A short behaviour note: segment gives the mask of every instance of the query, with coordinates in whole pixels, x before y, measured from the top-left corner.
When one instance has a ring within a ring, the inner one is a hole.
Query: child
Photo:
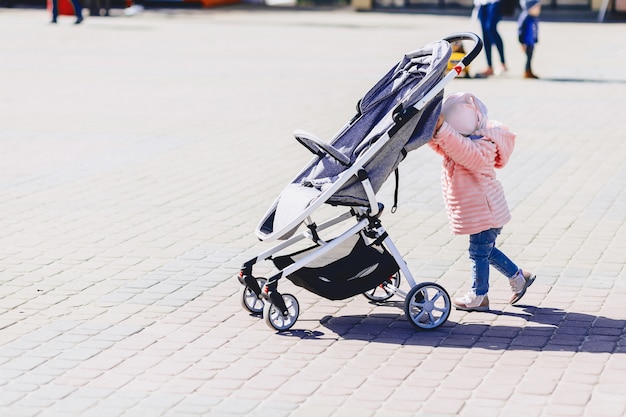
[[[471,93],[457,93],[446,98],[430,145],[436,152],[443,156],[442,175],[442,188],[451,230],[455,234],[469,235],[469,256],[473,264],[471,290],[464,296],[453,301],[454,306],[459,310],[472,311],[488,311],[489,265],[493,266],[508,278],[512,292],[509,303],[514,304],[518,302],[535,279],[535,275],[522,270],[502,252],[495,247],[495,242],[503,227],[511,218],[502,187],[496,176],[495,169],[505,167],[514,148],[515,134],[496,122],[488,120],[486,106]]]
[[[524,78],[537,79],[538,77],[532,72],[531,63],[535,45],[538,41],[538,27],[539,17],[541,10],[541,3],[537,0],[520,0],[520,4],[522,8],[522,12],[518,19],[518,38],[526,55],[526,62]]]

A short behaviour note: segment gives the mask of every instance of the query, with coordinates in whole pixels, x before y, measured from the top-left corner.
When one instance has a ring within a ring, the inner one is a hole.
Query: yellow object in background
[[[453,42],[451,46],[452,48],[452,52],[449,60],[447,69],[450,71],[458,64],[459,64],[466,54],[465,50],[464,50],[462,42]],[[469,71],[471,66],[467,65],[469,66],[465,67],[460,75],[466,78],[470,77]]]

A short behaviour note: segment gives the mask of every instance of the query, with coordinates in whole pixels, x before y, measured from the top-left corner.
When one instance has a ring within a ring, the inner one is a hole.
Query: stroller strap
[[[399,169],[397,166],[394,171],[395,179],[394,197],[394,201],[393,205],[391,209],[391,213],[395,213],[397,211],[399,195]],[[404,159],[408,153],[404,147],[401,151],[402,157],[402,159]]]

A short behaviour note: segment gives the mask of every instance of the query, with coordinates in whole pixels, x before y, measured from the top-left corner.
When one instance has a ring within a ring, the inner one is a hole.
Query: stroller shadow
[[[610,79],[600,79],[580,78],[558,77],[541,77],[538,81],[544,81],[564,83],[587,83],[610,84],[626,84],[626,80]]]
[[[438,347],[477,348],[493,350],[565,351],[570,352],[611,353],[626,353],[626,320],[581,313],[566,312],[559,309],[521,306],[521,312],[491,310],[489,313],[468,313],[461,322],[448,321],[437,329],[420,331],[414,328],[406,319],[403,314],[386,314],[354,315],[335,317],[326,315],[319,323],[334,334],[326,334],[321,331],[297,330],[281,333],[286,336],[314,339],[356,340],[390,344]],[[513,323],[505,325],[492,324],[493,320],[485,320],[485,314],[497,315],[496,320]]]

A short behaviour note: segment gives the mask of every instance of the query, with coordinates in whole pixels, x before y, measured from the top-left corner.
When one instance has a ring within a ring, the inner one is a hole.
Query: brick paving
[[[626,313],[622,307],[626,291],[626,138],[622,132],[626,76],[618,71],[626,56],[622,43],[624,24],[542,22],[535,63],[541,81],[521,80],[523,61],[512,20],[501,22],[510,72],[487,80],[455,80],[447,91],[473,91],[488,104],[492,117],[510,125],[519,137],[511,164],[500,173],[514,216],[500,240],[505,251],[539,277],[519,307],[507,306],[508,284],[493,273],[490,313],[452,312],[447,324],[433,331],[416,331],[404,318],[400,300],[376,306],[359,296],[343,301],[327,301],[285,282],[283,286],[298,297],[302,313],[292,331],[278,334],[242,309],[235,275],[242,262],[268,247],[254,237],[254,228],[271,202],[310,157],[290,136],[296,127],[330,138],[352,115],[355,103],[404,53],[453,32],[479,29],[468,17],[354,12],[348,9],[306,10],[235,7],[209,10],[150,10],[138,16],[89,17],[78,27],[69,16],[50,26],[45,10],[0,9],[0,139],[3,151],[0,156],[0,413],[3,417],[110,416],[317,416],[529,416],[623,416],[626,412]],[[428,149],[418,149],[401,165],[402,185],[398,213],[386,213],[382,220],[418,280],[435,280],[457,297],[469,286],[466,239],[449,235],[439,187],[439,159]],[[380,191],[383,202],[391,203],[391,186]],[[474,72],[485,67],[483,54],[471,65]]]

